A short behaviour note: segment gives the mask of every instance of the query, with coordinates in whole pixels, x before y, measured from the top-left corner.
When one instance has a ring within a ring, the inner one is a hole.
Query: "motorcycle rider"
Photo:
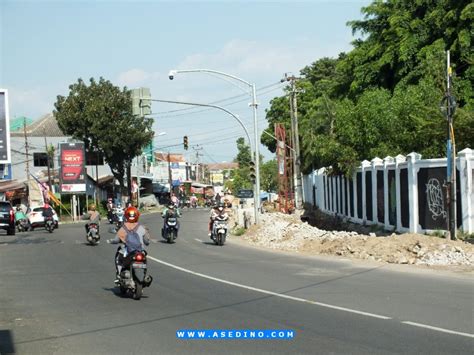
[[[192,208],[195,205],[197,205],[197,200],[198,200],[194,193],[193,193],[191,197],[190,198],[190,204]]]
[[[126,221],[116,234],[115,238],[107,240],[107,243],[112,244],[124,243],[125,248],[119,248],[115,256],[117,277],[115,282],[117,282],[122,269],[127,269],[131,264],[133,255],[135,251],[144,251],[145,246],[149,245],[150,239],[150,235],[147,229],[142,225],[138,223],[140,212],[134,207],[130,207],[125,210],[124,215]],[[137,236],[139,240],[135,240]]]
[[[173,193],[171,195],[171,203],[175,205],[175,207],[178,207],[179,205],[179,200],[177,196]]]
[[[162,213],[162,217],[164,218],[164,223],[162,229],[162,236],[163,236],[167,221],[169,217],[177,217],[175,218],[181,217],[181,214],[178,208],[172,203],[170,203],[168,207],[164,209]],[[177,220],[176,226],[176,228],[179,232],[179,222]]]
[[[209,228],[208,232],[209,231],[208,235],[212,240],[212,230],[214,222],[215,221],[217,217],[228,219],[228,215],[225,209],[223,204],[216,204],[211,211],[210,217]]]
[[[45,219],[53,217],[54,214],[52,209],[50,205],[46,202],[43,207],[43,211],[42,214]]]
[[[17,226],[20,222],[20,221],[24,219],[28,221],[27,218],[20,205],[19,204],[16,208],[15,215],[15,221]]]
[[[97,233],[99,233],[100,213],[96,210],[96,206],[95,204],[91,204],[89,207],[89,211],[87,212],[88,218],[88,220],[85,225],[86,233],[87,235],[89,232],[90,224],[96,224],[97,226]]]
[[[113,199],[109,197],[106,205],[107,211],[107,217],[109,221],[113,221],[113,214],[114,206]]]

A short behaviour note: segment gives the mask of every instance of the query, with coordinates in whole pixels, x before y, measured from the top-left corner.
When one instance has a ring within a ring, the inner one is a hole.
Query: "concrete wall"
[[[410,153],[407,157],[400,155],[394,158],[390,157],[383,159],[375,158],[371,161],[363,161],[350,180],[343,176],[327,176],[325,167],[303,177],[304,201],[313,205],[330,214],[345,216],[355,223],[380,225],[386,229],[401,232],[423,233],[438,230],[447,230],[447,199],[445,186],[447,158],[422,160],[420,154]],[[474,233],[474,152],[469,148],[458,153],[456,162],[457,174],[457,227],[467,233]]]

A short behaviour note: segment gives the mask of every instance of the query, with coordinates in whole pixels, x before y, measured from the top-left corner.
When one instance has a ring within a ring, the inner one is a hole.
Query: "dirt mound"
[[[356,231],[340,230],[325,230],[312,226],[306,222],[301,222],[301,214],[287,215],[280,213],[269,213],[262,215],[260,226],[252,226],[242,238],[250,243],[267,248],[316,254],[335,255],[391,263],[425,265],[451,265],[474,266],[474,245],[461,241],[452,241],[435,237],[417,234],[388,235],[382,234],[378,236],[374,233],[362,234]]]

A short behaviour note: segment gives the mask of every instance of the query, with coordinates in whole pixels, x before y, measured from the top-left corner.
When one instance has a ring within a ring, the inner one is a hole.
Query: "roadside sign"
[[[9,164],[11,161],[10,143],[9,120],[8,92],[6,89],[0,89],[0,164]]]
[[[85,167],[85,160],[84,143],[60,143],[60,168],[61,172],[60,177],[60,187],[61,193],[82,193],[86,192]]]

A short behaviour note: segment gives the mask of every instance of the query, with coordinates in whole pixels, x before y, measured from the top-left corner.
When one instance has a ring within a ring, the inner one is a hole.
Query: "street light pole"
[[[253,107],[254,125],[254,132],[255,144],[254,151],[255,157],[256,179],[255,184],[254,205],[255,223],[258,224],[259,222],[260,193],[260,188],[259,151],[258,126],[257,117],[257,105],[255,84],[252,84],[236,76],[226,73],[214,70],[206,69],[184,69],[182,70],[171,70],[169,73],[169,79],[173,80],[175,75],[179,73],[186,73],[199,72],[215,74],[221,75],[238,81],[248,86],[251,90],[252,103],[249,105]]]
[[[255,149],[255,165],[256,175],[255,196],[254,203],[255,223],[258,224],[259,222],[260,200],[260,163],[259,146],[258,131],[257,108],[256,93],[255,84],[252,84],[252,101],[254,121],[254,127]]]

